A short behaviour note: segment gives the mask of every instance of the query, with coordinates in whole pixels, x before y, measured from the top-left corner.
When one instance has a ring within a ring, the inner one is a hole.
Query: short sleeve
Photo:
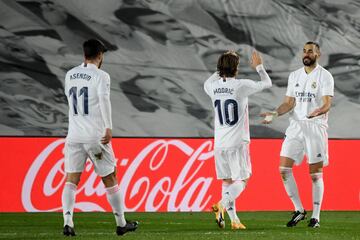
[[[286,94],[286,96],[291,97],[295,97],[294,92],[294,80],[293,73],[290,73],[288,80],[288,84]]]
[[[99,83],[98,94],[101,95],[109,95],[110,93],[110,78],[109,74],[105,73],[100,76]]]
[[[334,96],[334,80],[332,75],[328,72],[327,71],[325,75],[324,73],[324,78],[322,80],[321,88],[321,92],[322,96]]]

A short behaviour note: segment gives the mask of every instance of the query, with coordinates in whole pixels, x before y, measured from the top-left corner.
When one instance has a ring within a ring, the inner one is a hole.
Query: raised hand
[[[262,59],[260,55],[257,51],[253,51],[251,59],[250,66],[254,69],[256,69],[256,66],[260,65],[261,63],[262,65]]]

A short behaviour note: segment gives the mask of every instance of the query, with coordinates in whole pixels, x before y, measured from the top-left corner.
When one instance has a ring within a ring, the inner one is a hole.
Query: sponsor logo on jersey
[[[313,100],[316,96],[316,94],[314,93],[302,91],[301,92],[295,91],[295,97],[296,97],[298,102],[312,102],[312,98]]]
[[[223,87],[221,88],[217,88],[213,90],[214,94],[214,95],[219,94],[228,94],[232,95],[234,91],[234,89],[232,88],[227,88]]]

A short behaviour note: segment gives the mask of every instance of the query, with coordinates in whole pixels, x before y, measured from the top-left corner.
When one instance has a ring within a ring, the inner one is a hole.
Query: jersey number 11
[[[72,97],[72,102],[74,115],[78,115],[77,97],[79,96],[79,97],[83,95],[83,111],[84,115],[88,115],[89,111],[88,106],[88,87],[82,87],[79,92],[79,94],[77,94],[77,87],[71,87],[69,91],[69,97]]]

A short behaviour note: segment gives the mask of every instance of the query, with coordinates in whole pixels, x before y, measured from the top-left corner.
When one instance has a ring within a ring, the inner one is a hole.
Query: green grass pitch
[[[207,239],[227,240],[244,239],[249,240],[253,239],[260,240],[260,239],[275,240],[284,239],[288,240],[295,239],[299,239],[350,240],[360,239],[360,212],[335,212],[330,211],[321,213],[321,228],[317,229],[312,229],[307,226],[307,221],[302,221],[295,227],[286,229],[285,224],[291,217],[289,212],[240,212],[239,215],[243,223],[247,226],[247,230],[235,231],[230,229],[229,221],[227,218],[227,225],[225,230],[219,229],[215,223],[213,214],[208,212],[196,213],[127,213],[126,218],[133,220],[139,220],[140,224],[137,231],[123,236],[117,236],[115,233],[115,222],[112,213],[75,213],[76,235],[75,239],[117,239],[121,238],[126,239],[163,240],[180,239]],[[62,213],[0,213],[0,239],[62,239],[66,238],[62,234]]]

